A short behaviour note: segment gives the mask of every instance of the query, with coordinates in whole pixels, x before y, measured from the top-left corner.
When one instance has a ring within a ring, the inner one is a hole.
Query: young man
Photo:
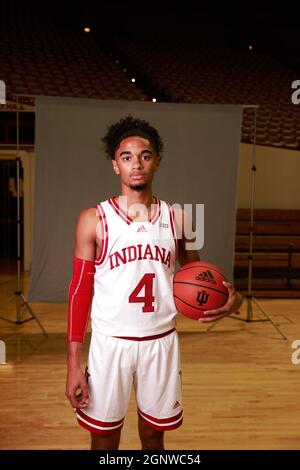
[[[186,251],[184,238],[177,238],[177,233],[182,233],[185,215],[181,210],[175,214],[171,205],[152,194],[152,180],[160,163],[163,144],[157,131],[148,122],[128,116],[111,126],[103,139],[115,173],[120,176],[121,191],[119,196],[115,196],[93,208],[85,210],[79,216],[76,231],[73,277],[69,292],[68,337],[68,369],[66,394],[71,404],[77,411],[78,423],[91,432],[91,450],[107,450],[118,449],[121,431],[129,401],[132,383],[135,389],[138,412],[138,426],[142,449],[164,449],[164,432],[179,427],[182,423],[182,412],[179,347],[175,324],[176,309],[173,301],[172,284],[176,256],[181,265],[200,259],[198,251]],[[229,299],[223,308],[209,312],[205,321],[214,321],[237,310],[243,300],[228,283]],[[86,374],[81,371],[80,356],[88,319],[91,300],[92,335]]]

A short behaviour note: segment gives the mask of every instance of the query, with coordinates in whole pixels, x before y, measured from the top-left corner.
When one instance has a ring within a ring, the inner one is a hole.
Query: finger
[[[81,390],[82,398],[85,400],[89,398],[89,394],[88,389],[86,382],[84,382],[81,386]]]
[[[80,407],[84,407],[88,405],[89,399],[89,393],[87,385],[85,381],[82,383],[81,384],[81,391],[79,403],[82,406]]]
[[[88,405],[89,401],[89,397],[87,396],[88,397],[83,397],[78,401],[78,405],[81,407],[86,407]]]
[[[230,282],[226,281],[222,281],[223,285],[229,289],[232,288],[232,284]]]
[[[219,309],[209,310],[203,312],[206,317],[222,315],[226,313],[227,313],[227,308],[222,307],[222,308]]]
[[[89,402],[89,398],[88,396],[84,396],[83,392],[81,392],[77,395],[76,396],[76,402],[75,407],[78,408],[83,408],[87,407]]]
[[[217,316],[205,317],[201,317],[197,320],[201,323],[204,323],[215,322],[222,318],[226,317],[228,315],[221,315]]]
[[[223,285],[229,290],[229,295],[233,295],[235,293],[235,289],[232,285],[232,284],[226,281],[223,281]]]
[[[81,402],[76,405],[76,407],[81,409],[84,408],[88,407],[89,401],[88,403],[88,399],[87,401]]]
[[[78,401],[76,397],[74,396],[70,397],[69,396],[69,401],[71,405],[73,408],[77,408],[78,406]]]

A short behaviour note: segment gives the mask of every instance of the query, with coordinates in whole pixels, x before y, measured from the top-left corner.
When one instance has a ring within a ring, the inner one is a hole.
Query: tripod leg
[[[24,293],[20,293],[20,295],[22,299],[23,300],[25,305],[24,305],[29,311],[32,317],[33,318],[35,319],[43,332],[45,336],[49,336],[48,335],[38,318],[34,313],[29,304],[27,300],[23,294]]]
[[[252,320],[253,316],[253,312],[251,300],[251,296],[246,296],[247,300],[247,320],[248,322]]]
[[[274,327],[282,337],[286,340],[287,340],[287,338],[281,331],[274,322],[271,317],[258,303],[254,297],[252,297],[252,299],[255,304],[259,309],[266,317],[272,324]]]

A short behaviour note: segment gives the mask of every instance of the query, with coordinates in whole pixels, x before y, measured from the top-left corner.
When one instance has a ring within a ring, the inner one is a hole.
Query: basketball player
[[[164,432],[179,427],[183,420],[181,392],[179,347],[175,324],[176,309],[173,301],[172,284],[176,256],[181,265],[199,259],[199,252],[185,250],[185,240],[176,237],[176,232],[181,233],[185,215],[182,211],[175,215],[171,205],[152,194],[152,181],[160,163],[163,144],[157,130],[145,121],[129,116],[110,126],[103,140],[108,154],[111,158],[114,172],[120,177],[121,194],[98,204],[97,208],[86,209],[80,215],[77,223],[73,275],[69,291],[68,335],[68,369],[66,395],[77,413],[78,423],[91,433],[91,450],[109,450],[118,449],[121,431],[129,402],[132,383],[136,394],[139,434],[143,449],[164,449]],[[216,320],[237,310],[241,303],[241,297],[228,283],[229,299],[223,308],[208,312],[207,321]],[[89,316],[90,303],[91,310],[92,334],[87,368],[84,375],[80,366],[81,351]]]

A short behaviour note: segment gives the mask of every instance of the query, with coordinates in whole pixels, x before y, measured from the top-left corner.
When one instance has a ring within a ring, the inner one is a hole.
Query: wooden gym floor
[[[294,365],[291,360],[293,340],[300,340],[300,300],[296,299],[259,299],[259,303],[275,321],[288,338],[285,342],[269,321],[249,323],[228,318],[221,320],[210,332],[206,332],[207,327],[178,315],[177,323],[181,346],[184,411],[184,425],[177,430],[166,433],[165,443],[167,449],[300,449],[300,365]],[[66,369],[66,330],[67,304],[57,303],[32,303],[31,306],[48,333],[48,337],[43,336],[35,320],[21,325],[16,325],[0,320],[0,338],[5,341],[7,348],[7,364],[0,366],[0,449],[89,449],[89,433],[77,425],[73,411],[64,394]],[[140,449],[137,428],[137,417],[133,393],[122,434],[120,449]],[[0,275],[0,305],[15,291],[15,277],[11,275]],[[16,320],[16,298],[0,309],[0,316]],[[24,278],[22,289],[26,296],[28,285],[28,278]],[[265,318],[254,306],[254,319]],[[239,317],[246,318],[246,307],[244,303]],[[88,347],[86,340],[83,357],[84,366]]]

